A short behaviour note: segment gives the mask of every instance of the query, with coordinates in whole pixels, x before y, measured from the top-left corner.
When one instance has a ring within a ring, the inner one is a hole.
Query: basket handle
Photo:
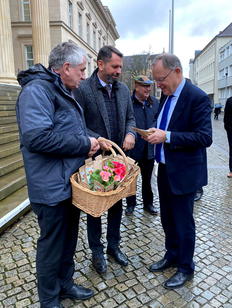
[[[103,141],[101,142],[106,142],[110,144],[116,148],[122,156],[124,160],[125,164],[125,169],[126,169],[124,178],[119,182],[122,183],[127,179],[128,175],[128,170],[129,170],[128,166],[128,162],[126,156],[120,147],[115,143],[109,140],[102,137],[101,137],[99,138],[98,139],[99,142]]]
[[[108,150],[111,151],[111,152],[115,158],[116,154],[116,153],[112,147],[109,147]],[[105,154],[105,151],[102,151],[102,156],[106,155]],[[99,139],[100,139],[100,138],[99,137]]]

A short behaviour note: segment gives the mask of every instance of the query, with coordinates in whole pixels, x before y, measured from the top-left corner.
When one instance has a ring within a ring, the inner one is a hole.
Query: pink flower
[[[114,179],[116,182],[120,181],[120,176],[119,175],[115,175]]]
[[[111,177],[111,173],[106,171],[101,171],[100,174],[102,178],[103,181],[108,182],[109,180],[110,175]]]
[[[108,177],[105,175],[103,175],[102,178],[103,181],[108,182],[109,181],[109,177]]]
[[[105,170],[106,170],[106,171],[110,169],[110,167],[106,165],[102,168]]]

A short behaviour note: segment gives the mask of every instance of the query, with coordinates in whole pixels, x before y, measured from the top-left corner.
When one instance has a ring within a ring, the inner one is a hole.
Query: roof
[[[222,32],[221,30],[217,36],[219,37],[232,36],[232,23],[230,23]]]

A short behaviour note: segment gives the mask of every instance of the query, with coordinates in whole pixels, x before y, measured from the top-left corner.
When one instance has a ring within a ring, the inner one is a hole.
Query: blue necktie
[[[158,129],[165,130],[167,122],[167,118],[171,103],[171,100],[173,96],[172,94],[168,99],[164,108],[164,109],[161,121]],[[155,156],[155,160],[159,163],[161,158],[161,153],[162,143],[158,143],[160,144],[156,144]]]

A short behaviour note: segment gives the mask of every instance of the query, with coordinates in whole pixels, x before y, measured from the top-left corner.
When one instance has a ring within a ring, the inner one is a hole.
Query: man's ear
[[[70,68],[70,63],[66,62],[63,64],[63,70],[65,75],[68,76],[69,76]]]
[[[98,66],[99,71],[103,71],[103,70],[105,63],[104,64],[103,60],[98,60],[97,64]]]
[[[138,90],[138,86],[139,88],[138,84],[135,83],[135,84],[134,88],[137,93]]]
[[[175,71],[179,77],[180,74],[181,76],[181,70],[178,66],[175,70]]]

